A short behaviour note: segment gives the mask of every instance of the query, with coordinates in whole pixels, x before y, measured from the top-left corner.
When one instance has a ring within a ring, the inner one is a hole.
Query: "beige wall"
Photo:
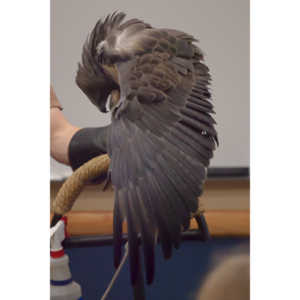
[[[249,166],[249,5],[248,0],[162,1],[155,0],[147,1],[136,0],[132,1],[113,0],[109,1],[91,0],[72,1],[68,0],[51,0],[51,81],[61,102],[65,108],[64,112],[70,121],[79,126],[100,126],[109,123],[109,115],[100,114],[76,86],[74,81],[77,64],[80,59],[82,45],[88,33],[99,18],[115,10],[121,10],[127,13],[129,17],[138,17],[158,27],[166,27],[179,29],[192,34],[200,40],[199,45],[206,54],[206,61],[211,70],[213,80],[212,89],[218,125],[220,144],[211,165],[220,167],[225,166]]]

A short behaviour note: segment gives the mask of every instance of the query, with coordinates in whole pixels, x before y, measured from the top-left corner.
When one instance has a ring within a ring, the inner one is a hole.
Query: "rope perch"
[[[92,180],[97,178],[102,175],[105,175],[108,171],[109,166],[110,162],[108,155],[100,155],[90,160],[84,164],[73,173],[64,183],[58,192],[54,201],[52,205],[52,210],[55,214],[59,215],[63,215],[70,211],[77,198],[86,184]]]

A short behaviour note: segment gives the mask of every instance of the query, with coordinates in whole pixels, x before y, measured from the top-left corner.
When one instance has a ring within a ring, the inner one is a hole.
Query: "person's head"
[[[209,273],[200,289],[197,294],[196,300],[250,300],[250,258],[248,254],[236,254],[228,257],[224,259]]]

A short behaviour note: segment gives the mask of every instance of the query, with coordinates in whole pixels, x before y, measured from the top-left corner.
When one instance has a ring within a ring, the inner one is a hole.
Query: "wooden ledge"
[[[67,230],[70,236],[105,235],[111,235],[112,231],[113,215],[112,211],[75,211],[67,214],[68,219]],[[239,211],[229,210],[222,211],[208,211],[204,213],[208,224],[209,230],[211,235],[216,237],[227,236],[249,236],[250,228],[250,218],[248,210]],[[190,229],[197,229],[197,225],[194,219],[192,220]],[[124,223],[124,233],[128,232]]]

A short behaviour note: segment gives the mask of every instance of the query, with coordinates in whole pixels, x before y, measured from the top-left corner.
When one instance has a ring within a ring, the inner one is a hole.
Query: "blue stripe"
[[[70,284],[72,282],[72,278],[65,280],[50,280],[51,285],[56,286],[61,286]]]
[[[77,299],[79,300],[83,300],[83,298],[81,297],[79,298]]]

